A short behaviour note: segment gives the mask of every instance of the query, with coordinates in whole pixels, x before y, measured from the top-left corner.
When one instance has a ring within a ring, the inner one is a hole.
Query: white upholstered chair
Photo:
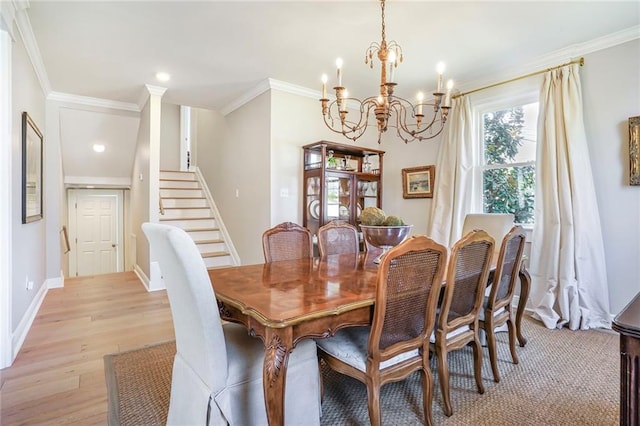
[[[497,253],[500,249],[500,244],[505,236],[511,229],[514,225],[514,215],[510,213],[472,213],[466,215],[463,223],[462,236],[474,230],[483,230],[489,234],[495,241],[494,251]]]
[[[142,228],[155,252],[165,282],[174,324],[177,352],[174,360],[169,410],[167,423],[171,425],[263,425],[267,424],[262,377],[263,373],[264,347],[261,340],[249,336],[245,326],[229,323],[222,325],[213,289],[203,260],[191,238],[181,229],[165,225],[145,223]],[[320,414],[320,382],[315,341],[310,339],[300,341],[289,357],[285,395],[285,423],[291,425],[318,425]]]

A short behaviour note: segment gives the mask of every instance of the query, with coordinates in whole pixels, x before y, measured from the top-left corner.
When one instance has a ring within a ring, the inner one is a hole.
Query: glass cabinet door
[[[313,177],[307,177],[305,182],[306,206],[305,212],[307,227],[314,233],[316,233],[319,226],[321,214],[322,214],[320,198],[320,177],[315,176]]]
[[[326,208],[326,222],[338,219],[346,221],[350,221],[351,217],[350,209],[351,201],[351,182],[352,180],[350,176],[343,177],[339,176],[327,176],[325,180]]]
[[[367,207],[378,207],[379,195],[378,185],[378,181],[358,180],[357,185],[357,204],[356,208],[357,214],[357,218],[359,221],[359,217],[362,210]]]

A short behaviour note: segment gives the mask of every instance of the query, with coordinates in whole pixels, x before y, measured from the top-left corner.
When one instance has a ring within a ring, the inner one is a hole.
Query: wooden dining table
[[[264,395],[268,421],[271,426],[284,425],[284,394],[287,365],[289,354],[300,340],[310,338],[327,338],[343,327],[370,325],[372,317],[378,265],[372,262],[376,257],[361,253],[326,256],[322,258],[304,259],[212,269],[209,274],[216,297],[221,317],[225,320],[243,324],[251,335],[263,340],[265,348],[263,374]],[[524,267],[520,270],[521,290],[516,315],[517,336],[521,346],[527,344],[521,329],[521,322],[530,288],[530,276]]]

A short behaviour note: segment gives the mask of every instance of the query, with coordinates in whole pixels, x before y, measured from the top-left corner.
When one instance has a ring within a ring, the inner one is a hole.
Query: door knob
[[[115,248],[116,246],[116,244],[112,244],[112,248]]]

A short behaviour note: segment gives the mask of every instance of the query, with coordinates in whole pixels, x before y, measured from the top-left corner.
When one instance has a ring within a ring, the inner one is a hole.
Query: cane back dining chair
[[[266,263],[288,260],[307,258],[313,258],[313,244],[311,232],[306,228],[291,222],[283,222],[264,232],[262,238],[264,258]]]
[[[484,306],[481,312],[479,324],[486,334],[491,366],[495,383],[500,381],[497,359],[496,334],[496,329],[506,323],[508,327],[509,339],[509,347],[514,365],[519,363],[516,351],[516,340],[515,321],[511,306],[522,261],[526,238],[523,228],[519,226],[514,226],[502,241],[495,272],[492,280],[489,294],[485,299]]]
[[[158,261],[166,287],[174,325],[177,352],[174,359],[167,425],[203,424],[214,425],[248,425],[267,424],[263,387],[263,377],[264,347],[260,339],[249,336],[247,329],[242,325],[230,323],[222,324],[212,285],[202,258],[192,239],[181,229],[163,224],[143,223],[142,228]],[[294,425],[319,424],[320,412],[320,382],[315,341],[308,339],[299,342],[289,355],[285,391],[285,424]]]
[[[432,425],[433,376],[430,369],[428,339],[434,327],[436,306],[446,268],[447,248],[424,236],[414,236],[390,250],[383,259],[378,269],[376,293],[372,324],[366,327],[352,327],[339,330],[333,337],[317,340],[319,357],[337,372],[350,376],[366,384],[369,416],[372,426],[381,425],[380,399],[380,387],[386,383],[404,379],[414,371],[421,371],[422,379],[425,424]]]
[[[480,394],[484,393],[481,370],[482,366],[482,347],[478,335],[480,311],[483,305],[485,291],[493,254],[494,240],[485,231],[477,230],[469,233],[456,242],[450,254],[443,297],[436,322],[435,332],[430,336],[431,348],[437,358],[437,371],[444,405],[443,410],[446,416],[451,416],[453,412],[450,395],[450,379],[448,363],[448,353],[463,348],[469,344],[473,345],[474,372],[477,389]]]
[[[359,241],[357,228],[346,222],[332,221],[319,228],[318,233],[318,247],[320,256],[336,254],[359,253]]]

